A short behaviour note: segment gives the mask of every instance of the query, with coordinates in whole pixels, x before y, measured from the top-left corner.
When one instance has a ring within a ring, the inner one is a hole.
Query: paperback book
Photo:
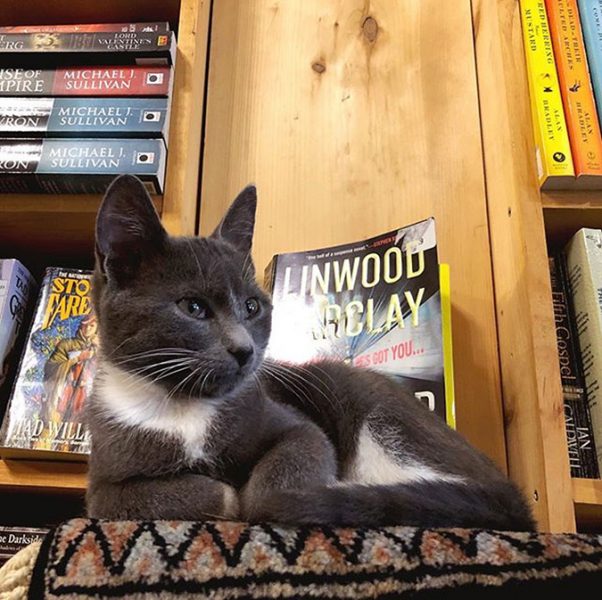
[[[602,136],[592,89],[578,9],[577,0],[546,0],[546,5],[560,85],[576,179],[574,187],[582,189],[602,189]]]
[[[51,528],[33,527],[27,527],[4,525],[0,525],[0,567],[21,550],[27,546],[35,542],[42,542]]]
[[[13,34],[56,33],[76,33],[115,32],[148,33],[163,33],[170,30],[169,22],[150,22],[146,23],[132,23],[70,24],[48,25],[31,25],[9,26],[0,26],[0,33]]]
[[[167,139],[169,118],[169,103],[167,98],[0,98],[0,136],[30,137],[45,136],[56,138],[61,137],[84,137],[99,138],[104,137],[139,138],[146,137]]]
[[[37,286],[35,280],[25,266],[15,259],[0,259],[0,419],[3,413],[7,401],[11,383],[14,377],[25,334],[31,314],[37,291]]]
[[[115,66],[80,66],[60,68],[36,68],[0,67],[0,96],[20,97],[45,96],[125,96],[164,97],[170,95],[172,83],[172,67],[151,65]]]
[[[598,119],[602,119],[602,0],[578,0],[579,13],[591,78],[591,83],[593,87],[597,109]]]
[[[176,43],[174,33],[170,31],[156,33],[111,31],[89,32],[68,32],[0,33],[0,66],[21,66],[69,64],[97,64],[107,62],[111,64],[172,64],[175,60]]]
[[[447,269],[439,270],[434,218],[424,221],[359,242],[310,251],[275,255],[266,271],[265,280],[273,302],[272,334],[266,354],[268,358],[298,364],[323,359],[336,360],[382,372],[394,378],[406,389],[453,426],[454,422],[453,371],[451,361],[451,330],[449,306],[441,305],[449,302],[449,279]]]
[[[165,171],[166,151],[164,141],[160,139],[30,139],[4,138],[0,141],[0,193],[58,193],[99,194],[104,192],[115,176],[122,174],[132,174],[141,178],[150,194],[162,194]]]
[[[574,185],[574,168],[554,55],[544,0],[520,0],[520,9],[532,114],[535,142],[535,158],[539,182],[542,189],[562,189]]]
[[[560,372],[563,392],[565,423],[571,477],[590,478],[599,478],[599,471],[592,425],[588,403],[574,317],[565,258],[563,252],[558,252],[549,258],[553,302]]]
[[[41,287],[35,312],[0,433],[0,454],[3,458],[24,457],[44,459],[85,460],[90,449],[90,436],[85,425],[83,410],[90,392],[95,373],[98,344],[96,319],[91,308],[91,271],[51,267],[46,270]]]
[[[598,465],[602,464],[602,354],[600,350],[602,346],[602,230],[585,228],[578,231],[567,245],[566,252],[570,286],[575,308],[575,317],[581,355],[583,363],[587,397],[589,406],[598,461]]]

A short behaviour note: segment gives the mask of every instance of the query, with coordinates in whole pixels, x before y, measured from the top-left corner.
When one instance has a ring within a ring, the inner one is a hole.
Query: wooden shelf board
[[[593,209],[602,210],[602,191],[549,191],[541,193],[542,205],[544,209]]]
[[[589,530],[602,531],[602,479],[582,479],[576,478],[572,480],[573,488],[573,495],[577,525],[580,531],[587,531]]]
[[[67,493],[83,493],[86,488],[86,475],[87,465],[83,463],[47,461],[0,460],[0,490],[39,491],[47,492],[56,491]]]

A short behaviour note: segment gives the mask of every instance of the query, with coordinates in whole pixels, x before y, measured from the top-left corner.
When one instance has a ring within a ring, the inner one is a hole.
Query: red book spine
[[[89,67],[63,68],[57,69],[53,84],[52,95],[57,96],[168,96],[171,72],[169,67],[155,66],[133,66],[131,67]]]

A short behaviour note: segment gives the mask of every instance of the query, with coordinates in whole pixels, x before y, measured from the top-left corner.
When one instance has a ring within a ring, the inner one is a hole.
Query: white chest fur
[[[436,481],[463,482],[461,477],[439,472],[432,468],[413,459],[404,459],[402,452],[389,452],[375,439],[370,430],[369,426],[365,423],[360,433],[355,457],[344,478],[346,483],[352,483],[370,485],[386,485],[424,481]]]
[[[108,414],[122,424],[167,434],[180,439],[188,459],[194,461],[206,458],[206,444],[216,412],[215,407],[200,399],[196,402],[181,403],[166,399],[167,392],[160,387],[110,364],[104,364],[100,375],[97,380],[95,390],[96,397]]]

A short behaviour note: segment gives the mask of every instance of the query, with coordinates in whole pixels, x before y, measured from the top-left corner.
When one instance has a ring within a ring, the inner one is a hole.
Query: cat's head
[[[99,209],[96,225],[96,262],[94,278],[94,303],[98,318],[103,358],[112,365],[163,387],[170,398],[210,397],[219,398],[229,393],[251,377],[260,366],[269,337],[271,324],[271,306],[269,298],[258,286],[250,253],[255,219],[256,191],[254,187],[246,187],[234,201],[214,233],[208,237],[171,237],[163,228],[151,200],[140,181],[132,176],[121,176],[111,184]]]

